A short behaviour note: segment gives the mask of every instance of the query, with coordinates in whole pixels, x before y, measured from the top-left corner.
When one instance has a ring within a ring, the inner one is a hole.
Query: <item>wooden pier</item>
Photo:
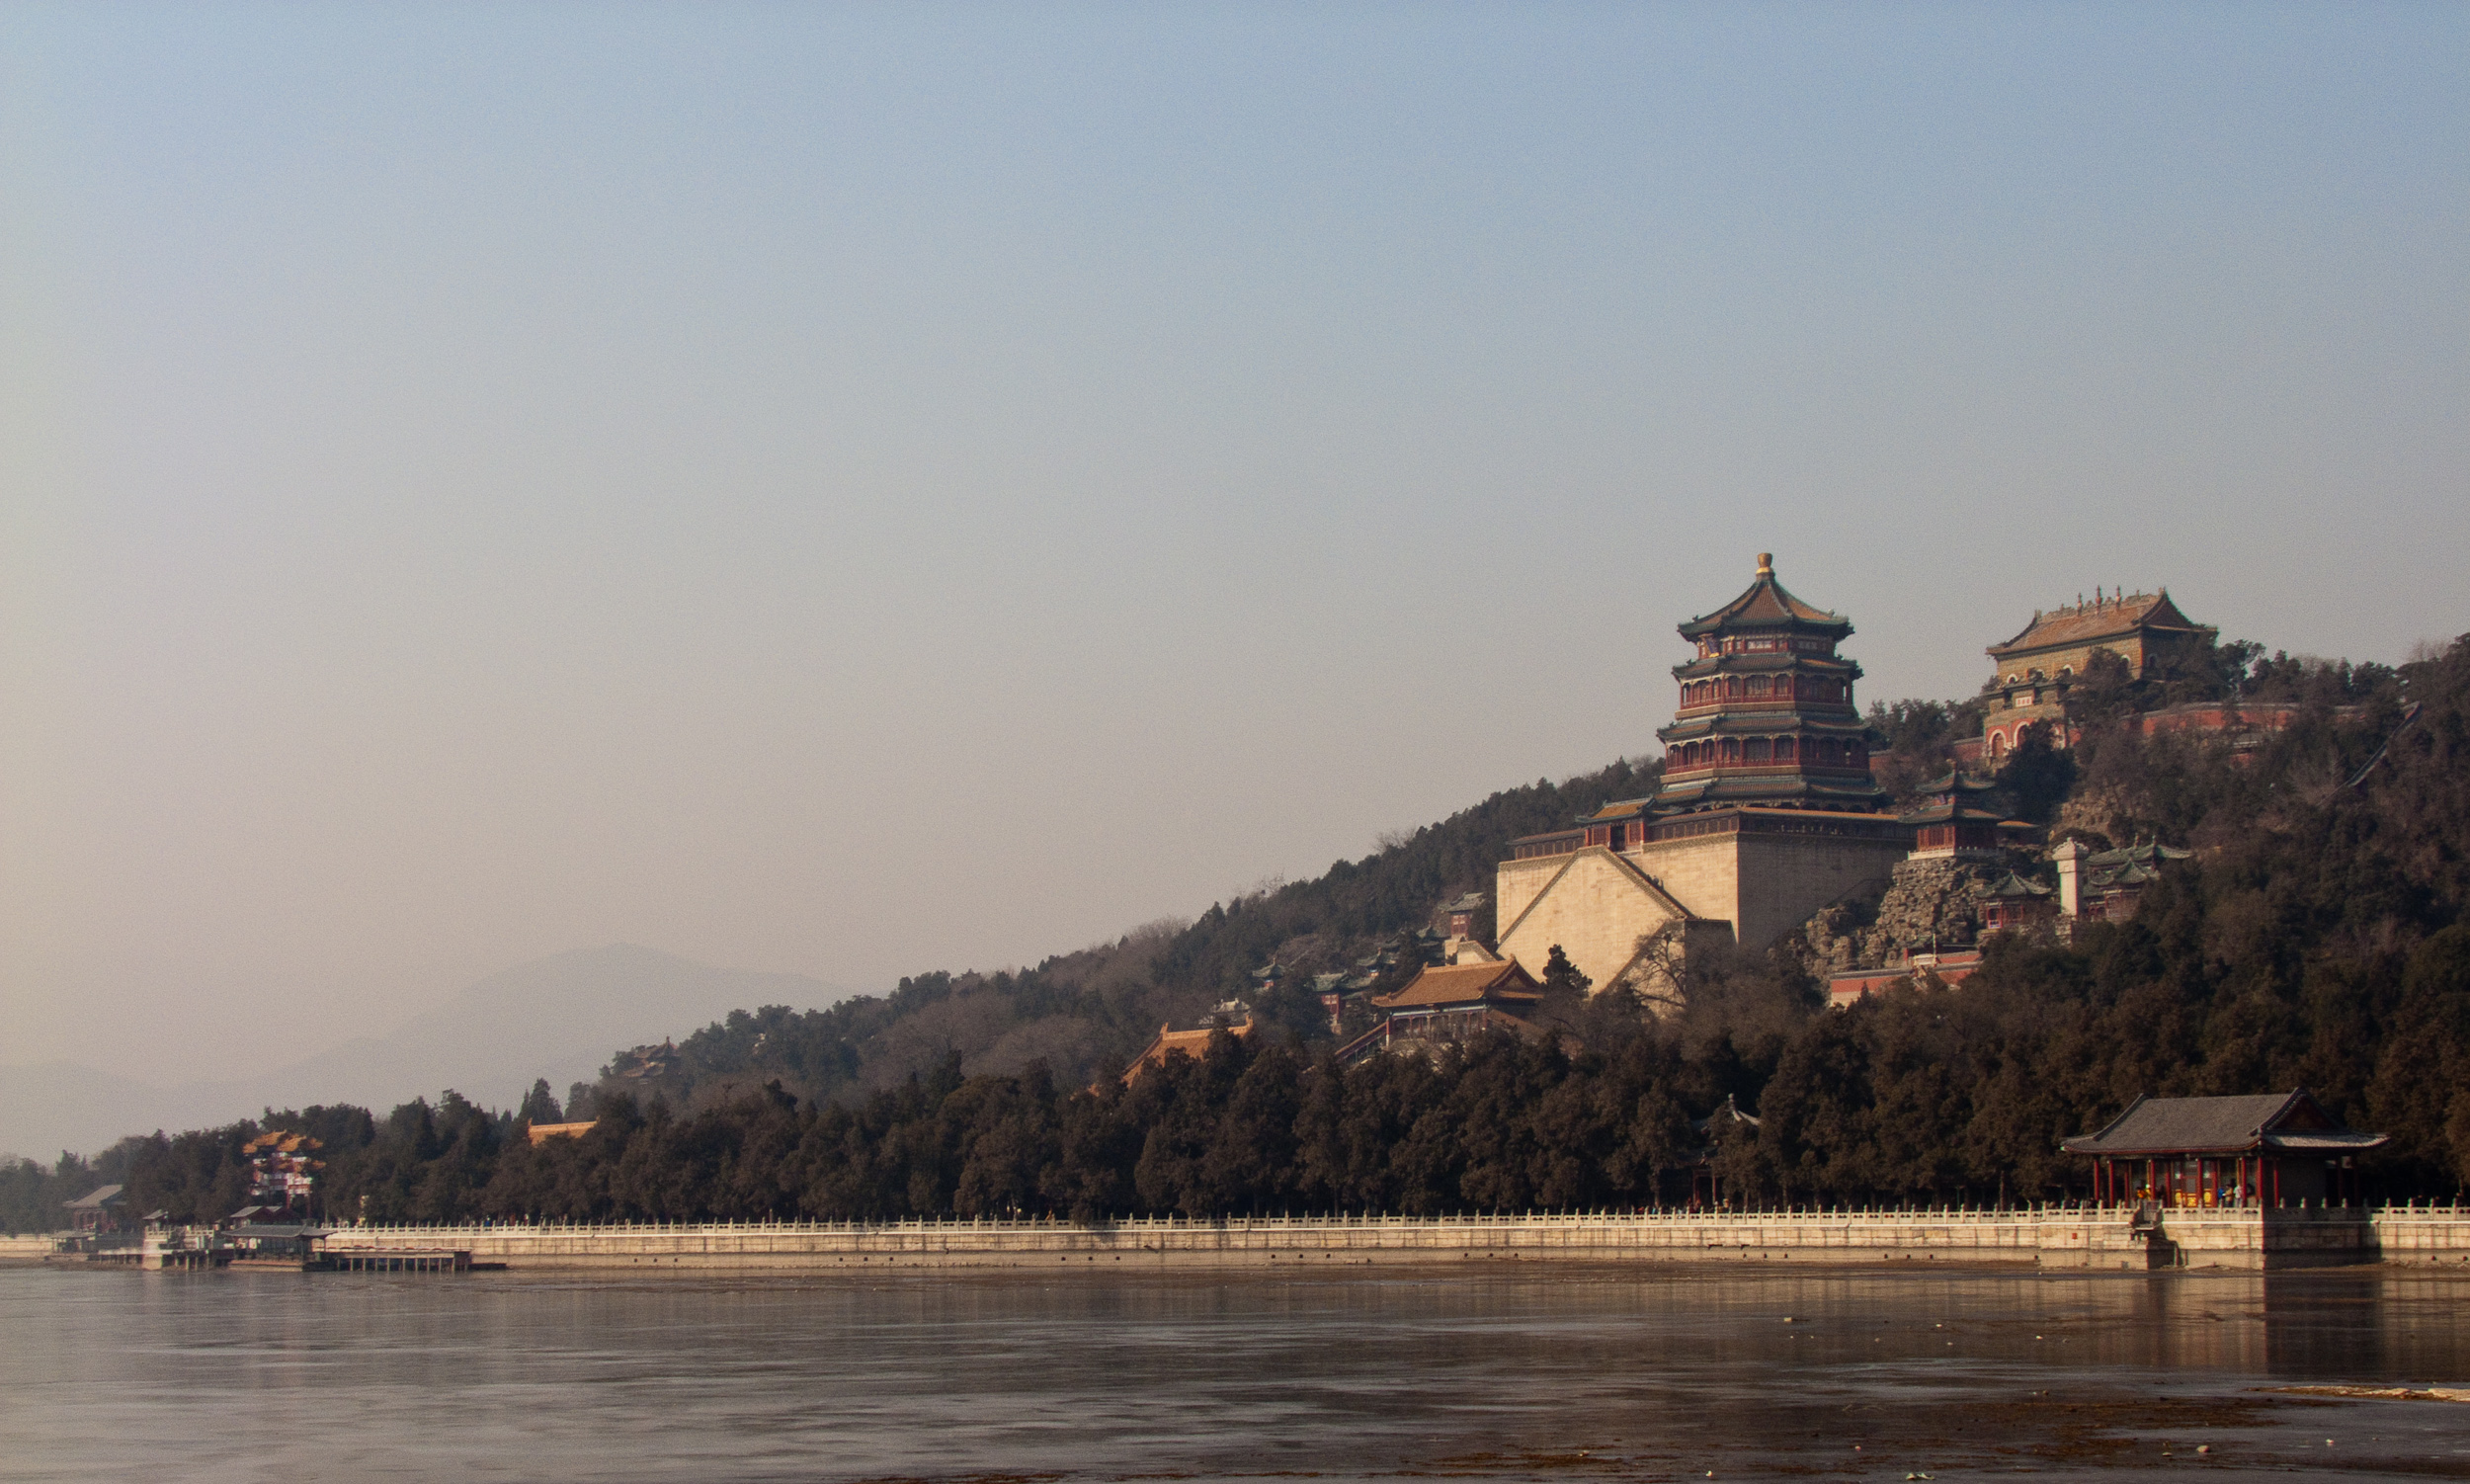
[[[473,1268],[470,1250],[462,1248],[389,1247],[336,1250],[326,1256],[325,1261],[330,1271],[364,1273],[466,1273]]]

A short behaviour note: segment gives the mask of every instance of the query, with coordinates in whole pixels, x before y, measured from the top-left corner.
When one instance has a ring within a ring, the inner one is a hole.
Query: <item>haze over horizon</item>
[[[613,943],[879,992],[903,973],[1027,963],[1347,856],[1509,786],[1656,752],[1682,622],[1740,592],[1764,550],[1795,593],[1852,618],[1865,701],[1969,695],[2034,608],[2160,584],[2226,637],[2386,664],[2470,628],[2470,12],[2449,6],[1227,8],[322,7],[16,6],[0,22],[0,1063],[73,1059],[152,1079],[258,1070],[388,1027],[509,965]]]

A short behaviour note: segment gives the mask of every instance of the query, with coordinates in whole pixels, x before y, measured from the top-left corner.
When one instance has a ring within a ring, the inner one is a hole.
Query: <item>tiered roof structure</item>
[[[1657,732],[1667,748],[1664,781],[1652,803],[1658,814],[1738,805],[1870,812],[1883,808],[1887,796],[1869,772],[1869,730],[1856,709],[1853,687],[1861,673],[1858,665],[1837,653],[1837,646],[1854,630],[1848,618],[1795,598],[1776,581],[1770,553],[1761,553],[1754,583],[1728,605],[1678,627],[1696,649],[1695,657],[1673,670],[1681,691],[1675,722]]]
[[[1973,806],[1995,792],[1996,784],[1954,772],[1920,785],[1917,791],[1929,800],[1922,809],[1900,816],[1899,823],[1916,828],[1915,858],[1998,857],[2002,852],[2001,829],[2003,814]]]

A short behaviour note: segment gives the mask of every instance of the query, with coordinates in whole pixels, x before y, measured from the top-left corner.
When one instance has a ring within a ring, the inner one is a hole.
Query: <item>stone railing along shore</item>
[[[450,1248],[513,1270],[551,1269],[858,1271],[894,1268],[1289,1267],[1383,1263],[1570,1262],[1760,1262],[1989,1265],[2112,1269],[2198,1267],[2265,1269],[2388,1262],[2423,1264],[2470,1262],[2470,1206],[2226,1210],[2092,1208],[2054,1206],[2004,1210],[1942,1209],[1715,1213],[1685,1211],[1438,1217],[1349,1216],[1224,1218],[1146,1217],[1087,1225],[1048,1220],[914,1220],[876,1223],[787,1222],[345,1226],[320,1244],[331,1256]]]

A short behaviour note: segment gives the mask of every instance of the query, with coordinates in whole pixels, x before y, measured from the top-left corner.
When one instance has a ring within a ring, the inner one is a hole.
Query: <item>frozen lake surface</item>
[[[1524,1266],[1508,1271],[1193,1276],[953,1274],[657,1278],[0,1271],[0,1478],[742,1480],[1234,1477],[1720,1478],[2095,1477],[2184,1468],[2410,1477],[2470,1475],[2470,1402],[2345,1398],[2277,1388],[2331,1385],[2443,1387],[2470,1384],[2470,1278],[2419,1273],[1989,1275]]]

